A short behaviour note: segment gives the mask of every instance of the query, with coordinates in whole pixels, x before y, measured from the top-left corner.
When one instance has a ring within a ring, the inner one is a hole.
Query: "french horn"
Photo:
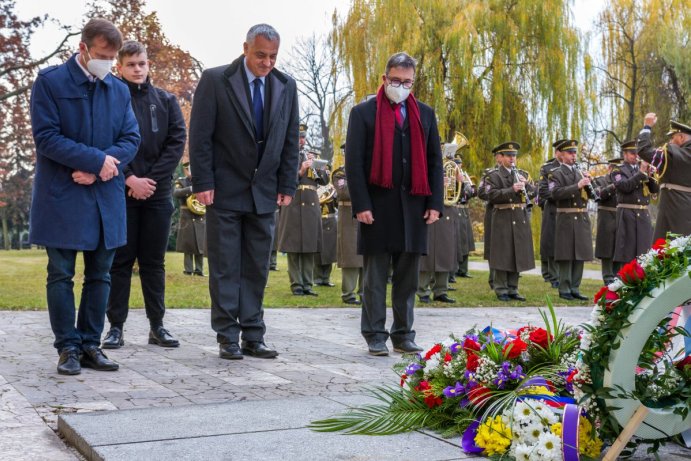
[[[199,215],[205,215],[206,211],[206,206],[197,199],[196,194],[192,194],[187,197],[186,201],[186,205],[189,210],[194,214]]]

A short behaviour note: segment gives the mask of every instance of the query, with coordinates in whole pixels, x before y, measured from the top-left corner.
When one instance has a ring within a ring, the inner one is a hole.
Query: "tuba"
[[[462,186],[462,182],[458,180],[461,173],[461,168],[452,160],[448,159],[443,162],[444,180],[444,205],[449,206],[456,204],[460,197]]]
[[[317,193],[319,197],[319,201],[320,205],[327,203],[335,198],[336,194],[336,189],[330,181],[328,184],[322,185],[317,187]]]
[[[197,200],[196,194],[192,194],[187,197],[186,201],[186,205],[189,210],[194,214],[199,215],[205,215],[206,211],[206,206]]]

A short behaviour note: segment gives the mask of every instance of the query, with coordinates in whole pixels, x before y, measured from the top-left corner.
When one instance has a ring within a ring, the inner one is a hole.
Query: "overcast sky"
[[[164,32],[171,42],[188,51],[208,68],[228,63],[241,54],[245,34],[251,25],[262,22],[272,24],[282,36],[278,65],[299,37],[309,37],[312,33],[324,34],[331,30],[331,15],[336,8],[340,17],[347,15],[350,0],[259,0],[249,1],[225,0],[146,0],[147,11],[156,11]],[[78,30],[83,23],[87,0],[22,0],[16,2],[16,10],[20,19],[46,14]],[[577,26],[583,30],[589,30],[595,17],[602,7],[601,0],[574,0],[574,19]],[[34,56],[39,56],[53,50],[63,35],[55,26],[49,26],[35,34],[31,50]],[[71,43],[76,50],[78,41],[76,36]]]

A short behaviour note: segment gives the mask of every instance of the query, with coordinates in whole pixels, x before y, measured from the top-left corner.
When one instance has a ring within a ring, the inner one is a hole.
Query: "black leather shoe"
[[[271,271],[278,271],[278,270],[277,266],[270,266],[269,269]]]
[[[430,296],[419,296],[419,302],[424,303],[430,303],[431,301],[431,300]]]
[[[306,289],[308,290],[303,290],[304,294],[304,295],[315,296],[319,296],[318,293],[310,289]]]
[[[242,352],[244,355],[248,355],[259,358],[274,358],[278,356],[278,352],[267,347],[263,341],[242,341]]]
[[[206,276],[203,272],[199,271],[195,271],[194,270],[193,275],[202,277],[206,277]]]
[[[516,300],[519,301],[526,301],[526,298],[521,295],[517,293],[515,294],[510,294],[508,295],[510,299]]]
[[[552,281],[551,284],[552,288],[558,288],[559,286],[559,281]]]
[[[57,368],[57,373],[64,375],[76,375],[81,373],[80,356],[79,350],[75,348],[71,348],[63,350],[60,354],[58,363]]]
[[[443,295],[436,296],[434,297],[434,301],[438,302],[447,303],[454,303],[457,301],[453,298],[451,298],[446,294],[441,294]]]
[[[589,300],[589,298],[580,294],[581,293],[573,293],[572,291],[571,295],[574,299],[583,300]]]
[[[305,294],[302,288],[295,288],[293,289],[292,290],[292,294],[296,296],[302,296]]]
[[[411,340],[405,340],[400,343],[395,345],[394,346],[394,351],[401,353],[411,353],[420,352],[424,350]]]
[[[385,343],[386,342],[373,342],[368,344],[368,350],[370,355],[377,356],[389,356],[389,351]]]
[[[500,294],[502,295],[497,295],[497,299],[501,301],[507,302],[511,300],[507,294]]]
[[[179,347],[179,341],[172,336],[162,325],[153,329],[149,333],[149,344],[153,344],[158,345],[164,347]]]
[[[90,368],[100,371],[113,371],[118,370],[119,366],[117,363],[111,360],[103,353],[101,349],[96,346],[84,348],[81,360],[81,367]]]
[[[473,278],[473,276],[472,276],[467,273],[462,273],[464,274],[460,274],[459,277],[464,278]]]
[[[350,298],[342,301],[346,304],[357,305],[361,305],[361,301],[356,298]]]
[[[559,297],[563,299],[569,300],[573,300],[575,299],[571,293],[559,293]]]
[[[322,282],[315,284],[319,286],[330,287],[335,287],[335,284],[329,281],[325,282]]]
[[[123,332],[120,328],[116,327],[111,327],[103,341],[101,345],[102,349],[118,349],[124,345],[124,337]]]
[[[456,280],[455,276],[449,276],[448,283],[456,283]]]
[[[238,343],[234,342],[233,343],[219,344],[219,357],[223,359],[234,360],[242,360],[244,357],[241,349]]]

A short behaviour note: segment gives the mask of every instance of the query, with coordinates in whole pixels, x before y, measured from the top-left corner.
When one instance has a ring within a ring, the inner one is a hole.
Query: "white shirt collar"
[[[243,57],[243,64],[248,80],[249,84],[251,85],[254,80],[258,78],[259,78],[263,86],[265,83],[265,77],[258,77],[253,74],[249,69],[246,63],[246,57]]]
[[[86,76],[91,82],[95,81],[96,78],[82,65],[80,53],[77,53],[75,58],[77,63]]]

